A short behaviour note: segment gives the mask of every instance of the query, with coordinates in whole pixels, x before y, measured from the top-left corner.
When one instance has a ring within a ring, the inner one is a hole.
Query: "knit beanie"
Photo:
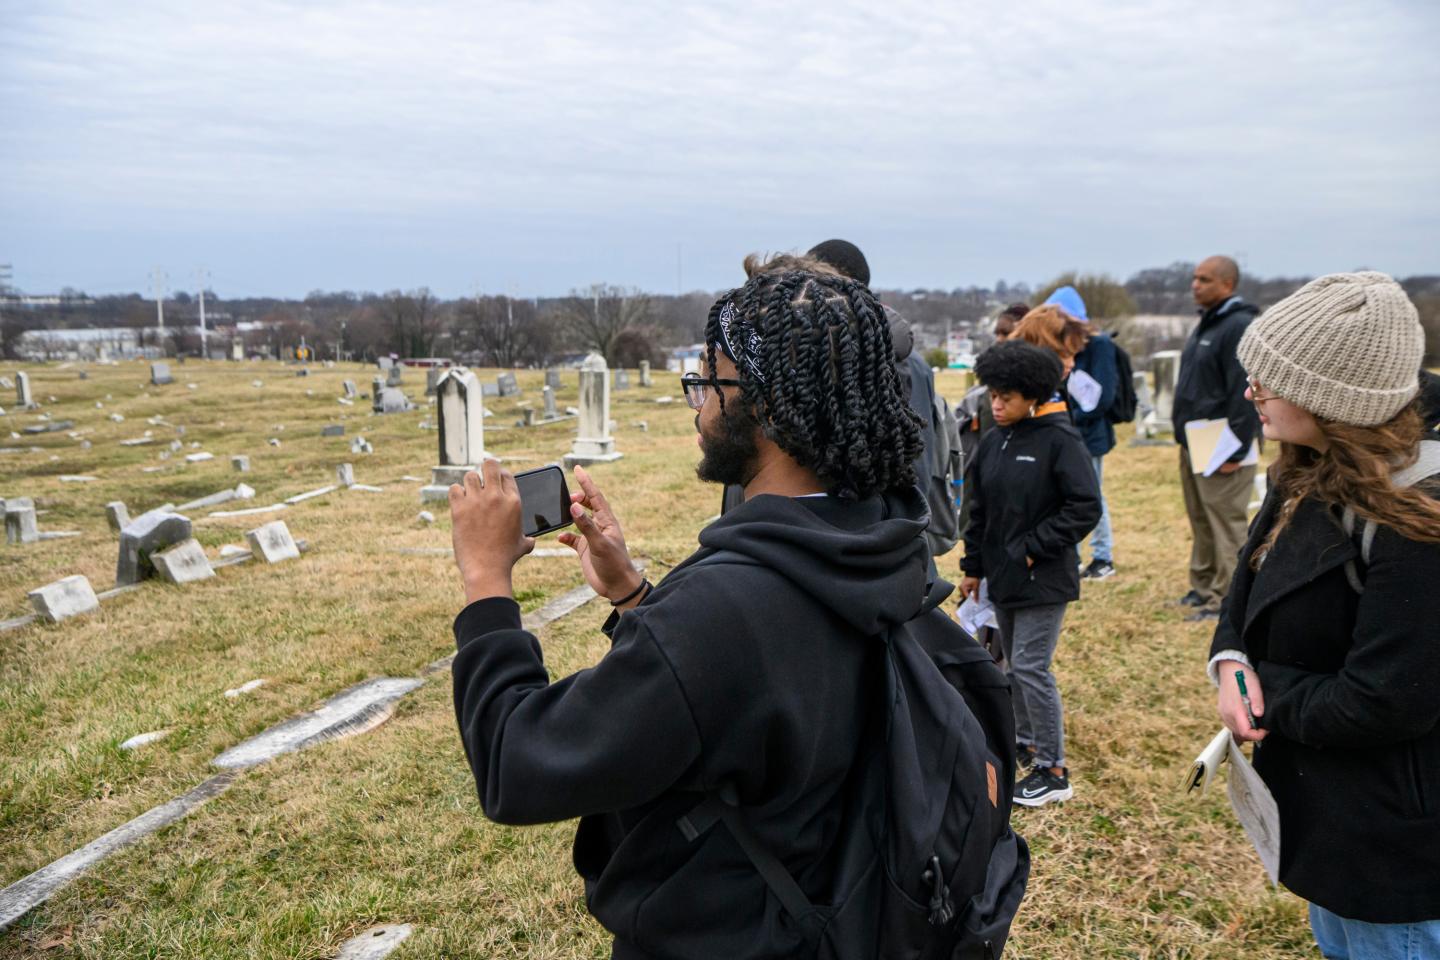
[[[1246,372],[1264,388],[1322,419],[1359,426],[1375,426],[1388,421],[1408,405],[1418,392],[1418,373],[1424,356],[1424,335],[1416,310],[1401,287],[1389,276],[1378,271],[1329,275],[1315,279],[1273,306],[1249,324],[1238,346],[1238,357]]]

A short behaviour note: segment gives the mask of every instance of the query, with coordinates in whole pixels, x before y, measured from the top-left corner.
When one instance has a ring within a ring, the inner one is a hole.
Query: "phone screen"
[[[571,523],[569,494],[563,471],[557,466],[552,465],[517,474],[515,478],[522,502],[522,518],[523,534],[529,538],[559,529]]]

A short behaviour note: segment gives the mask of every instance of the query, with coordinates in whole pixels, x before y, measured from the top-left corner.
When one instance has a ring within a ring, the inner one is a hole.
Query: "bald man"
[[[1172,416],[1180,452],[1180,472],[1185,504],[1192,531],[1192,547],[1189,572],[1191,589],[1179,603],[1196,608],[1187,621],[1216,620],[1247,531],[1247,507],[1252,493],[1258,449],[1259,425],[1255,407],[1245,399],[1246,376],[1235,352],[1240,338],[1258,310],[1234,294],[1240,278],[1238,266],[1229,256],[1211,256],[1196,266],[1192,280],[1192,295],[1202,315],[1183,348]],[[1234,454],[1209,475],[1194,471],[1184,425],[1189,421],[1223,419],[1239,445]]]

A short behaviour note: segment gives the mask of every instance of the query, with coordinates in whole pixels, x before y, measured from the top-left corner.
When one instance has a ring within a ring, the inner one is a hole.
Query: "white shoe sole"
[[[1013,803],[1028,807],[1039,807],[1051,802],[1058,802],[1068,800],[1073,797],[1073,787],[1068,787],[1063,790],[1049,792],[1038,797],[1032,798],[1024,798],[1017,796],[1013,798]]]

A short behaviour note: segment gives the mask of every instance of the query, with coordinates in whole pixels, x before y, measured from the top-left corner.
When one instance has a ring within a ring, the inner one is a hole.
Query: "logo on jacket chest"
[[[1027,462],[1032,463],[1036,462],[1036,458],[1033,456],[1021,454],[1017,454],[1015,458],[1016,462]]]

